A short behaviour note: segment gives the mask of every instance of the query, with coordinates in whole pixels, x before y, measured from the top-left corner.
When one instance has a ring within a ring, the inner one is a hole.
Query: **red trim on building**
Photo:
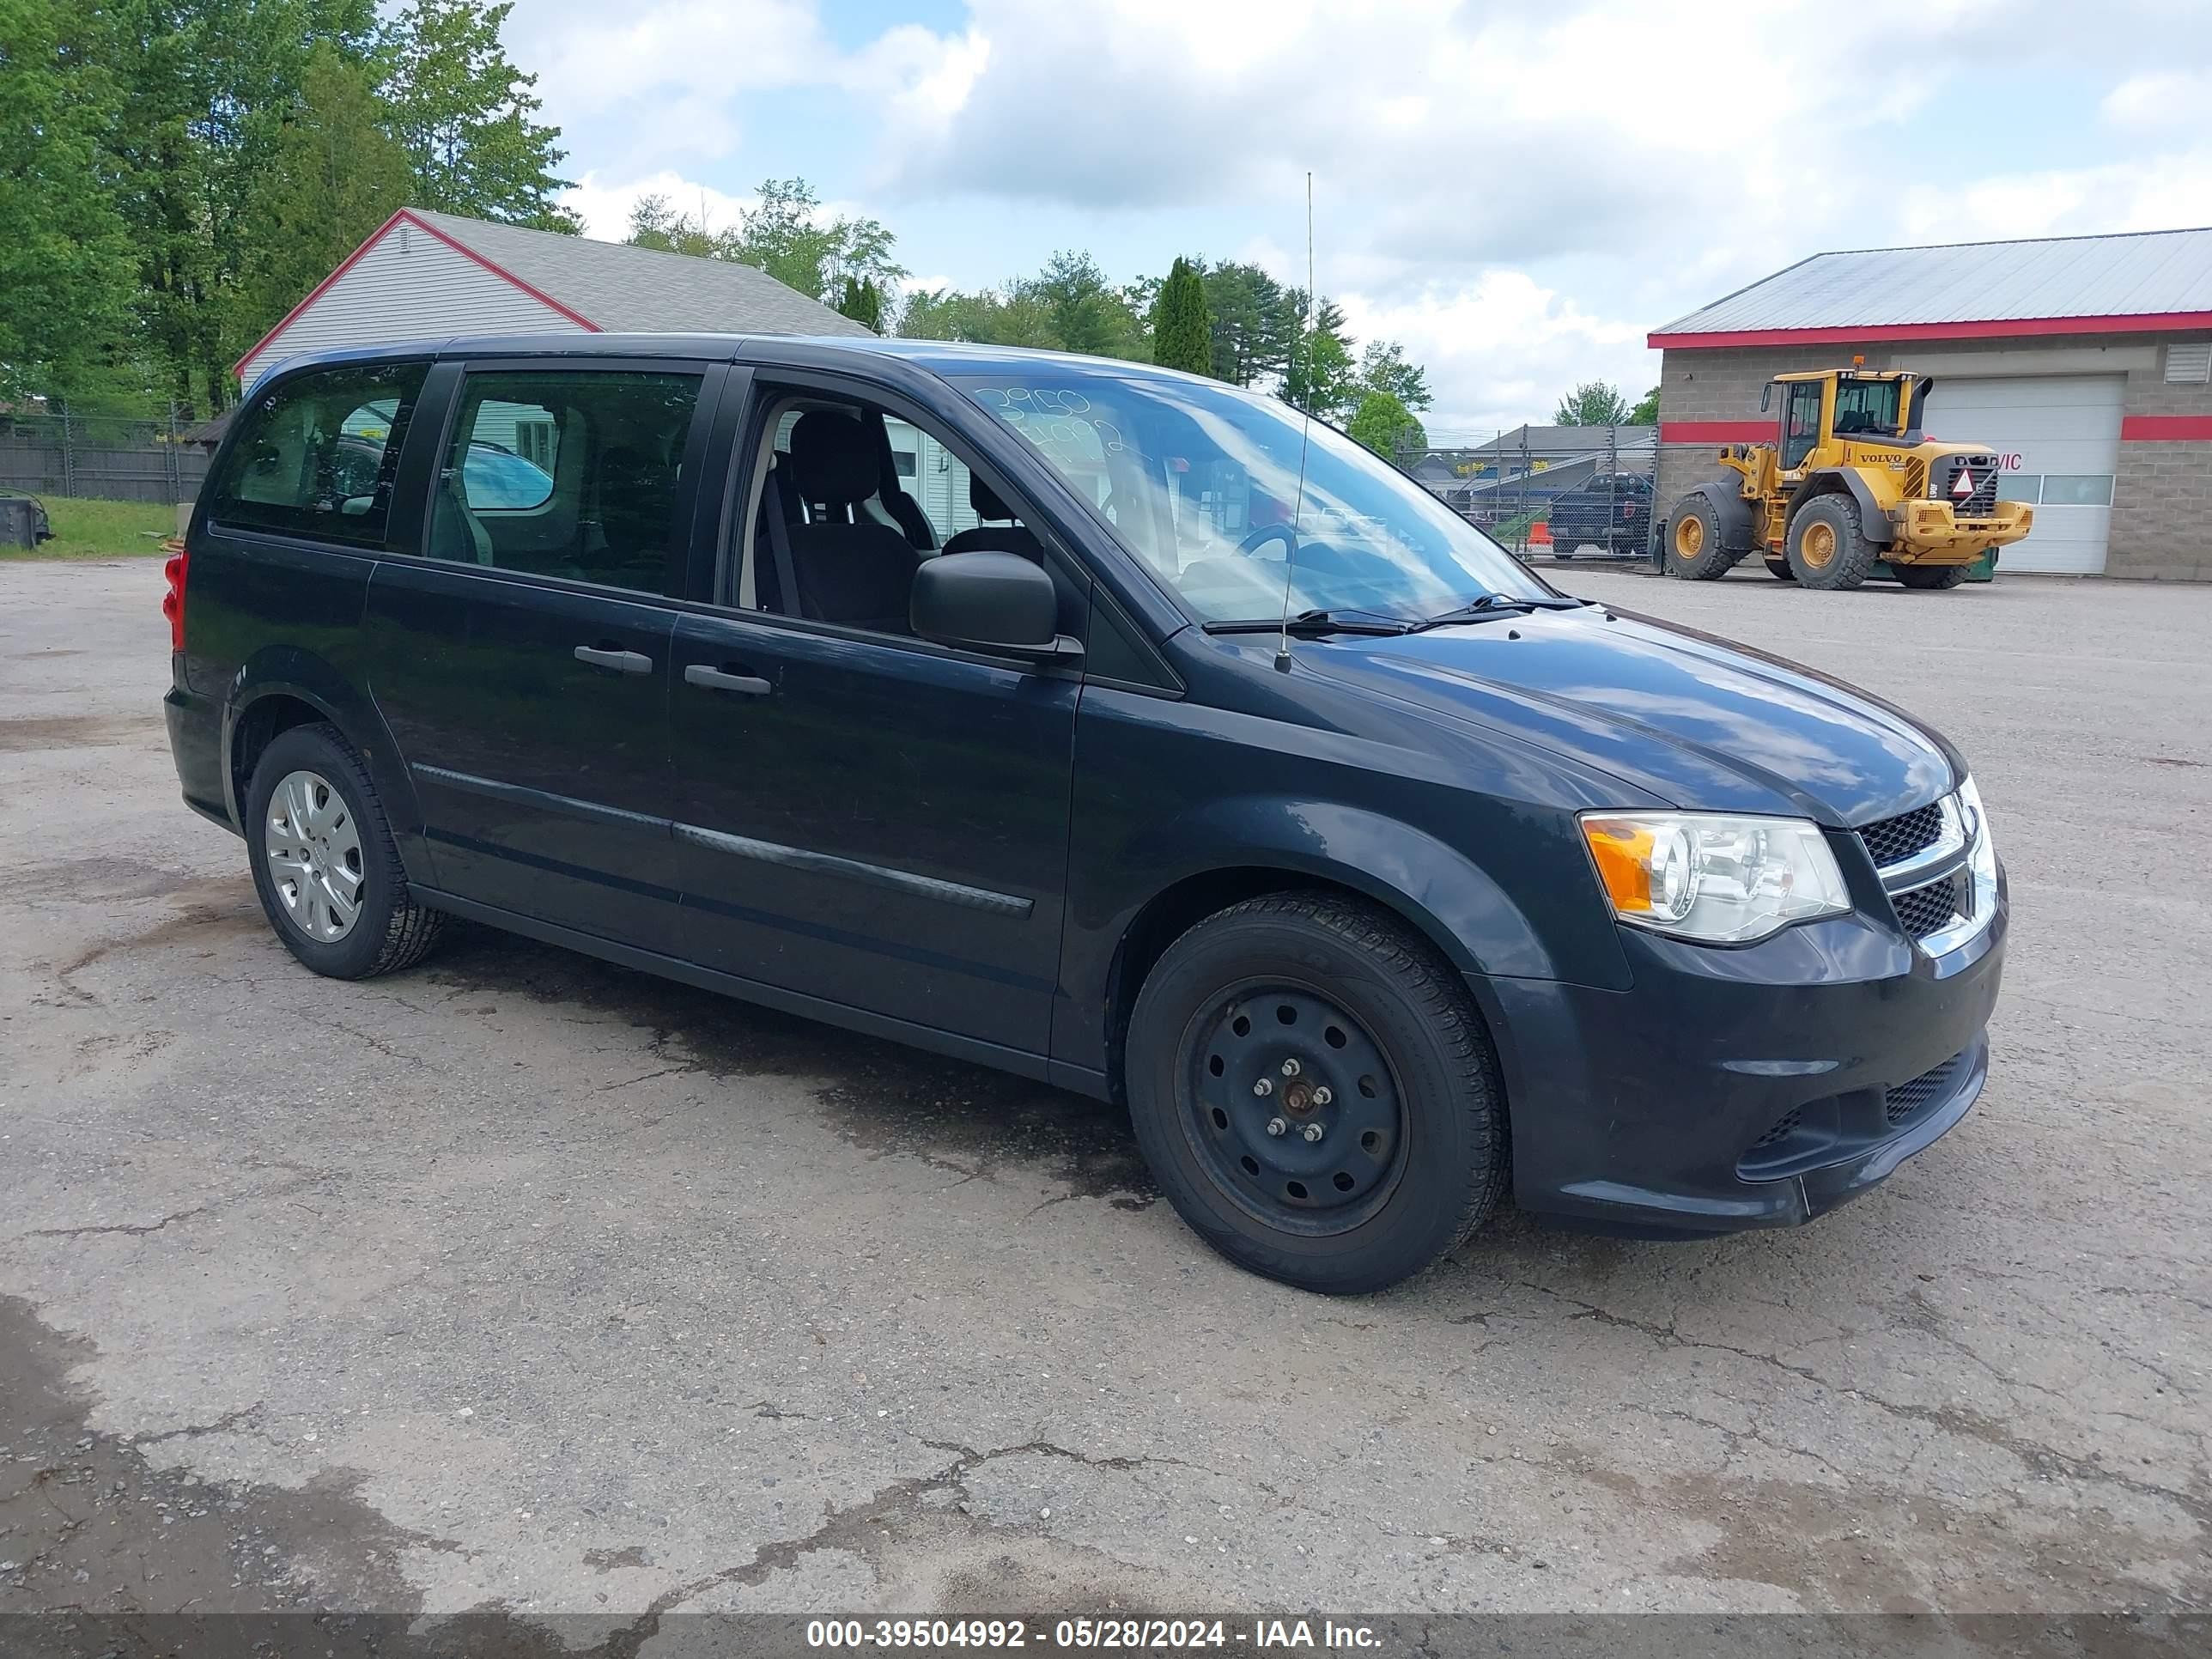
[[[2169,416],[2142,415],[2124,416],[2119,434],[2123,441],[2212,441],[2212,416]]]
[[[242,377],[245,366],[254,359],[396,227],[404,222],[434,238],[587,331],[603,331],[601,326],[423,220],[410,209],[399,209],[233,365],[233,373]]]
[[[1674,421],[1660,422],[1659,441],[1665,444],[1721,444],[1763,441],[1774,439],[1778,429],[1775,417],[1748,421]]]
[[[2212,311],[2112,316],[2086,316],[1674,333],[1656,331],[1646,337],[1650,349],[1705,349],[1884,342],[1893,340],[1957,340],[2021,337],[2162,331],[2212,328]]]

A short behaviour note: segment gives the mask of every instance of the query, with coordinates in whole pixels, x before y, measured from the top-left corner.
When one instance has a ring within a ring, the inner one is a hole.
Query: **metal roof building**
[[[2034,533],[2004,554],[2001,568],[2212,580],[2212,228],[2121,234],[1826,252],[1812,256],[1651,331],[1648,343],[1662,355],[1659,500],[1665,506],[1711,471],[1714,445],[1772,439],[1777,418],[1758,410],[1762,387],[1778,372],[1850,365],[1911,369],[1937,377],[1927,427],[1942,438],[1984,443],[2004,458],[2004,495],[2037,506]]]
[[[238,362],[235,369],[246,386],[286,356],[335,346],[384,343],[460,334],[584,331],[726,331],[808,335],[866,334],[866,329],[752,266],[602,241],[415,209],[402,209],[387,221]]]

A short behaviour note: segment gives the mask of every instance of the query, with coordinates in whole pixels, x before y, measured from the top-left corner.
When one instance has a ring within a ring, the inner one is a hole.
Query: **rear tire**
[[[1966,565],[1920,566],[1892,564],[1891,568],[1899,583],[1910,588],[1923,590],[1946,590],[1956,587],[1967,579],[1971,567]]]
[[[1724,574],[1735,561],[1721,549],[1719,516],[1710,501],[1700,494],[1686,496],[1668,517],[1663,546],[1666,573],[1682,580],[1711,580]]]
[[[1851,589],[1863,584],[1881,556],[1881,549],[1863,536],[1856,502],[1845,495],[1833,494],[1817,496],[1801,508],[1790,523],[1785,538],[1788,562],[1801,585],[1826,592]]]
[[[289,728],[271,741],[258,760],[247,793],[246,829],[255,889],[273,930],[295,957],[317,974],[340,979],[364,979],[412,966],[437,942],[446,921],[444,914],[414,903],[389,826],[363,762],[335,726],[319,723]]]
[[[1493,1050],[1461,977],[1420,938],[1376,907],[1332,894],[1289,892],[1251,899],[1202,921],[1173,943],[1148,975],[1133,1010],[1127,1047],[1127,1092],[1134,1131],[1152,1171],[1184,1221],[1219,1253],[1245,1269],[1308,1290],[1334,1294],[1372,1292],[1421,1271],[1465,1239],[1496,1207],[1506,1180],[1506,1118]]]

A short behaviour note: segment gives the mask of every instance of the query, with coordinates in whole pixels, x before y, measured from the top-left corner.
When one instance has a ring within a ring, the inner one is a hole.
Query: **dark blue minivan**
[[[1685,1236],[1803,1221],[1869,1187],[1962,1119],[1982,1089],[2006,924],[2005,882],[1966,763],[1942,738],[1881,701],[1786,662],[1561,594],[1401,474],[1278,400],[1144,365],[929,342],[568,334],[458,340],[296,360],[254,386],[211,471],[169,577],[174,672],[167,718],[186,803],[242,836],[271,927],[309,969],[354,979],[414,963],[453,915],[1125,1103],[1151,1167],[1188,1224],[1237,1263],[1316,1291],[1367,1291],[1416,1272],[1465,1238],[1500,1200],[1609,1231]]]

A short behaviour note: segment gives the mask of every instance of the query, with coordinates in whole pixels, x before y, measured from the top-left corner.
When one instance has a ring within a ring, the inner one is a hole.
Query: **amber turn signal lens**
[[[1602,883],[1616,911],[1626,915],[1651,910],[1650,872],[1655,842],[1650,830],[1614,821],[1584,819],[1583,828]]]

